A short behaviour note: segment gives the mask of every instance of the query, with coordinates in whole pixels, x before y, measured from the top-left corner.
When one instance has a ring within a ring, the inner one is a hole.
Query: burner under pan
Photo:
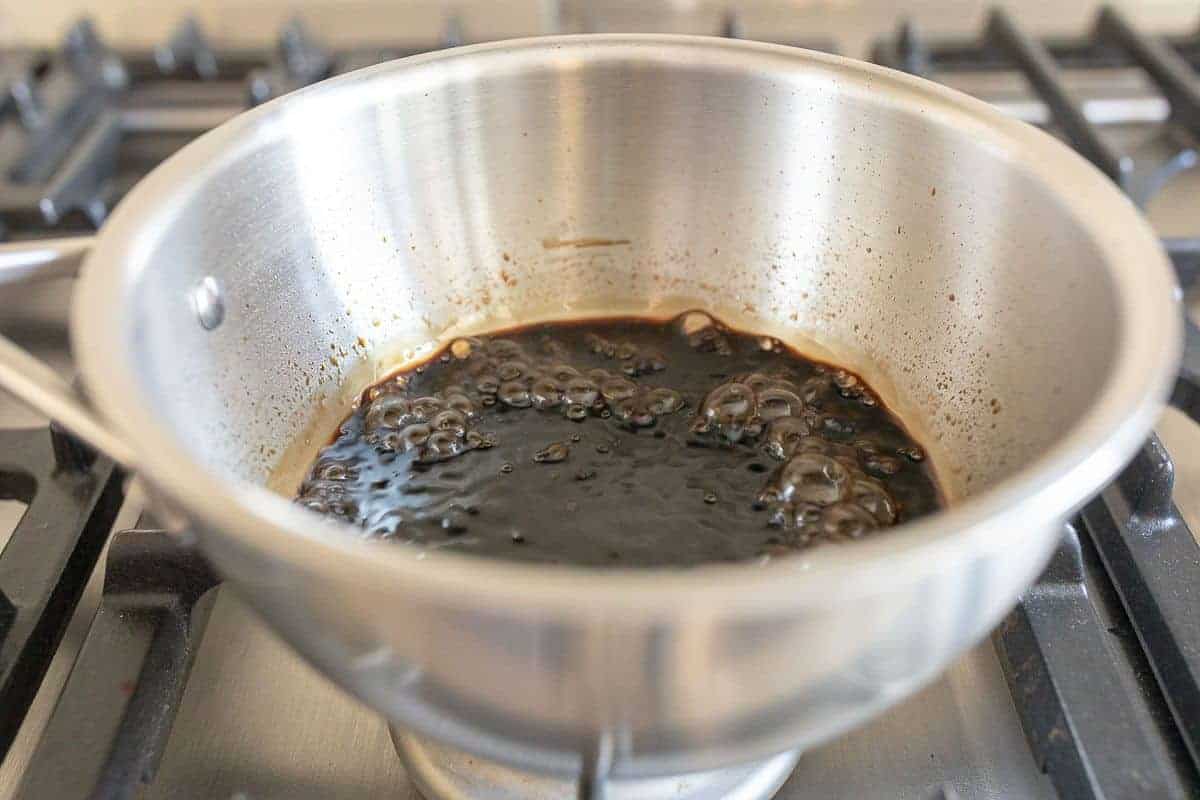
[[[755,764],[699,773],[642,779],[614,779],[601,782],[558,778],[522,771],[460,751],[432,740],[392,728],[391,734],[406,771],[426,800],[767,800],[775,796],[796,765],[800,753],[788,752]]]

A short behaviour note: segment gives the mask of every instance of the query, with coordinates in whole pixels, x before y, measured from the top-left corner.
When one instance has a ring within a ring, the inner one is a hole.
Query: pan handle
[[[75,276],[85,256],[91,249],[94,239],[89,236],[72,237],[0,244],[0,285],[24,283]]]
[[[6,337],[0,336],[0,385],[22,402],[53,420],[92,446],[126,467],[132,467],[134,460],[130,448],[103,423],[76,389],[54,370]],[[93,242],[91,237],[70,238],[0,244],[0,285],[32,282],[75,275]]]

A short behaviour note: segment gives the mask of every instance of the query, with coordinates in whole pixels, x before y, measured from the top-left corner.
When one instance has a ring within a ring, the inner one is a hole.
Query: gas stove
[[[333,687],[275,638],[212,573],[203,559],[142,516],[138,484],[64,433],[5,401],[0,413],[0,798],[420,798],[412,777],[440,797],[573,797],[574,786],[526,777],[401,735],[395,744],[384,721]],[[1115,483],[1065,527],[1062,545],[1047,571],[990,639],[968,652],[938,681],[866,726],[799,758],[778,798],[1186,798],[1200,796],[1200,613],[1200,438],[1184,414],[1169,411],[1153,437]],[[0,222],[6,239],[63,238],[95,230],[124,193],[153,166],[200,133],[253,105],[320,79],[388,59],[488,38],[456,16],[439,17],[437,38],[383,37],[383,44],[331,44],[302,16],[285,23],[273,48],[235,48],[188,18],[157,47],[140,50],[110,47],[87,19],[73,25],[59,47],[0,49]],[[1186,288],[1200,271],[1200,172],[1194,169],[1200,125],[1200,31],[1152,38],[1114,11],[1104,11],[1082,37],[1047,39],[1031,36],[1016,13],[993,12],[979,29],[948,39],[926,37],[916,20],[900,20],[863,53],[822,29],[783,42],[863,57],[968,91],[1064,139],[1126,190],[1159,230]],[[63,320],[70,282],[3,287],[0,327],[47,360],[69,373]],[[546,25],[567,31],[649,29],[766,38],[741,12],[713,11],[606,18],[588,3],[556,3]],[[717,797],[729,794],[675,781],[642,788],[644,797]],[[1174,398],[1194,419],[1200,411],[1195,359]]]

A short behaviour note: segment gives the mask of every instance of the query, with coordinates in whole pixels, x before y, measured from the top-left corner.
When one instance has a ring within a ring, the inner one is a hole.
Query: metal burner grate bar
[[[1200,768],[1200,613],[1200,548],[1172,501],[1174,469],[1169,457],[1155,436],[1113,485],[1084,509],[1083,518],[1140,641],[1195,764]]]
[[[1107,175],[1120,185],[1125,186],[1128,174],[1132,171],[1132,160],[1116,153],[1101,136],[1098,129],[1088,120],[1081,107],[1067,92],[1055,61],[1044,45],[1021,30],[1004,9],[996,9],[990,15],[985,36],[988,42],[1007,53],[1023,72],[1036,92],[1051,110],[1054,118],[1074,147]]]
[[[1192,797],[1186,775],[1181,775],[1169,748],[1157,734],[1150,704],[1128,678],[1128,670],[1122,670],[1113,650],[1111,632],[1098,614],[1086,581],[1097,569],[1085,561],[1082,542],[1074,527],[1068,527],[1064,540],[1046,572],[994,634],[994,641],[1030,746],[1042,770],[1050,775],[1057,791],[1065,798],[1159,797],[1180,799]]]
[[[217,58],[201,28],[195,18],[189,17],[184,20],[166,44],[155,49],[154,54],[155,63],[163,75],[170,75],[188,69],[200,79],[216,79],[219,74]]]
[[[43,216],[52,224],[56,224],[71,210],[82,210],[93,225],[99,226],[107,215],[112,198],[110,192],[122,133],[120,119],[116,113],[106,111],[101,114],[48,183],[39,203]]]
[[[61,441],[66,435],[45,429],[0,431],[0,496],[21,500],[29,506],[0,555],[0,675],[0,760],[7,753],[32,701],[90,575],[123,500],[122,475],[108,459],[93,459],[77,445]]]
[[[1185,344],[1180,373],[1171,401],[1173,405],[1195,420],[1200,421],[1200,329],[1189,315],[1185,314]],[[1192,289],[1200,276],[1200,239],[1168,239],[1164,243],[1175,267],[1181,287],[1185,290]]]
[[[929,77],[933,69],[934,55],[929,45],[919,33],[915,24],[910,18],[901,21],[894,35],[889,38],[882,39],[873,46],[871,57],[873,62],[891,67],[921,77]]]
[[[1118,11],[1110,7],[1102,10],[1098,17],[1095,30],[1097,39],[1115,44],[1125,50],[1130,56],[1153,80],[1169,103],[1174,120],[1195,134],[1200,133],[1200,92],[1197,88],[1194,71],[1179,53],[1161,41],[1144,35],[1132,27]]]
[[[103,599],[52,716],[23,775],[15,800],[48,798],[114,800],[134,797],[140,785],[151,782],[165,747],[212,604],[201,600],[218,582],[203,559],[163,531],[138,529],[115,534],[108,554]],[[89,736],[80,737],[80,721],[87,721]]]
[[[252,102],[258,104],[327,77],[332,70],[332,57],[315,41],[300,18],[293,18],[283,29],[279,45],[278,57],[270,67],[257,71],[250,76],[249,95]]]

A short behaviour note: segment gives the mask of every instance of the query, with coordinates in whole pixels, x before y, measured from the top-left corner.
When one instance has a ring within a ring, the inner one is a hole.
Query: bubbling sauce
[[[669,322],[624,318],[545,324],[454,341],[429,361],[369,388],[312,466],[295,499],[300,505],[359,526],[367,538],[515,560],[597,566],[679,566],[777,557],[818,545],[863,539],[940,508],[941,494],[923,450],[858,375],[807,359],[773,338],[733,331],[703,312],[689,312]]]

